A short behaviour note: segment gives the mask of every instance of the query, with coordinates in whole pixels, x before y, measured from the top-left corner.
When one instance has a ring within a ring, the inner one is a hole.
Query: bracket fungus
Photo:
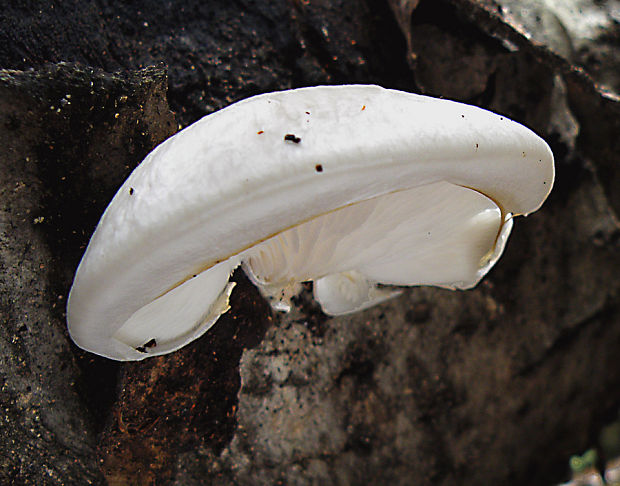
[[[554,178],[553,156],[547,144],[529,129],[502,116],[465,104],[372,86],[353,85],[313,87],[258,95],[202,118],[156,147],[127,179],[105,211],[78,268],[68,302],[67,317],[71,337],[82,348],[116,360],[137,360],[174,351],[205,333],[229,307],[228,300],[234,285],[228,279],[239,264],[277,310],[287,310],[302,281],[314,281],[314,295],[327,314],[338,315],[364,309],[397,294],[399,286],[428,285],[462,289],[474,287],[500,257],[510,232],[514,215],[525,215],[539,208],[551,189]]]

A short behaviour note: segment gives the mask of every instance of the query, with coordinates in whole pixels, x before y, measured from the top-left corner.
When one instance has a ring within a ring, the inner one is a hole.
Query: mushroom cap
[[[315,295],[327,313],[340,314],[362,309],[396,294],[376,284],[407,285],[425,284],[464,289],[476,284],[500,256],[512,225],[512,215],[527,214],[539,208],[551,190],[554,178],[553,156],[547,144],[529,129],[502,116],[465,104],[370,86],[352,85],[311,87],[251,97],[205,117],[157,146],[125,181],[102,216],[78,268],[68,301],[67,318],[71,338],[82,348],[117,360],[135,360],[173,351],[203,334],[228,307],[231,273],[240,263],[265,295],[276,296],[276,305],[286,308],[286,293],[294,293],[296,281],[315,280]]]

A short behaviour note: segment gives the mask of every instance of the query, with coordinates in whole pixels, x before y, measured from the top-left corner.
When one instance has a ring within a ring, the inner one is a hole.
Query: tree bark
[[[562,481],[568,457],[591,446],[597,430],[620,407],[620,238],[618,186],[618,100],[598,87],[584,70],[542,44],[531,42],[491,0],[391,1],[300,0],[201,2],[53,2],[43,9],[21,0],[5,8],[0,19],[0,233],[0,401],[3,423],[0,438],[0,482],[4,484],[415,484],[419,485],[546,484]],[[538,213],[517,220],[504,256],[479,287],[462,293],[430,288],[410,288],[398,298],[353,316],[330,318],[321,313],[306,286],[290,315],[274,314],[240,271],[229,312],[201,339],[171,355],[120,365],[78,350],[66,334],[64,309],[74,270],[101,213],[122,181],[150,150],[182,126],[246,96],[279,89],[326,83],[371,83],[463,101],[497,111],[533,128],[549,142],[556,157],[557,181],[549,200]]]

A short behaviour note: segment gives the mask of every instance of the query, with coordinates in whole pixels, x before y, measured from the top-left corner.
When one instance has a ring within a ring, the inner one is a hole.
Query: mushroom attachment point
[[[314,296],[327,314],[338,315],[362,310],[399,294],[401,286],[430,285],[462,290],[475,286],[501,256],[515,216],[538,210],[551,189],[554,178],[553,156],[546,142],[524,126],[477,107],[373,86],[350,85],[313,87],[265,94],[241,101],[196,122],[156,147],[127,179],[105,211],[78,268],[68,301],[67,318],[71,337],[82,348],[116,360],[137,360],[174,351],[205,333],[229,307],[228,301],[234,285],[228,279],[240,264],[275,309],[287,311],[302,282],[314,281]]]

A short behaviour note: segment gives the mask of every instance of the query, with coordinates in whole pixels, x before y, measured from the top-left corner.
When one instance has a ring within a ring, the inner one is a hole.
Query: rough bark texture
[[[598,428],[620,406],[620,280],[619,111],[617,99],[601,91],[583,69],[541,44],[531,42],[493,0],[410,1],[280,0],[265,3],[251,0],[156,2],[69,1],[42,3],[22,0],[0,12],[0,109],[0,484],[176,484],[414,484],[418,485],[541,484],[561,481],[568,456],[589,447]],[[240,271],[230,310],[203,339],[171,355],[123,366],[82,352],[70,343],[64,326],[64,306],[72,275],[99,216],[120,183],[149,150],[183,125],[240,98],[266,91],[321,83],[370,83],[458,99],[503,113],[535,129],[550,142],[557,161],[557,186],[541,211],[517,222],[503,259],[477,289],[459,293],[427,288],[408,289],[400,298],[351,317],[326,318],[312,301],[307,287],[290,315],[274,315]]]
[[[133,166],[155,145],[175,129],[165,98],[165,70],[151,69],[125,76],[106,74],[70,65],[50,65],[31,72],[0,72],[0,279],[0,370],[3,423],[0,438],[0,482],[7,484],[94,484],[103,482],[95,452],[97,421],[95,414],[107,413],[114,397],[103,395],[114,391],[113,375],[107,372],[118,368],[103,360],[76,353],[68,338],[64,321],[64,308],[73,270],[106,203]]]

